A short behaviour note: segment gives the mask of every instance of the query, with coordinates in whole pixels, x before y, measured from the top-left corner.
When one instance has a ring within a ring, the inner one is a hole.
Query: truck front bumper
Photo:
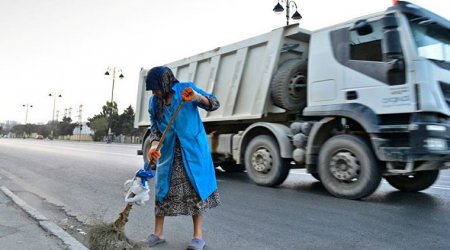
[[[385,126],[379,135],[372,135],[372,141],[375,147],[375,150],[380,160],[390,162],[421,162],[421,164],[415,164],[415,169],[426,170],[448,168],[450,165],[450,126],[445,123],[413,123],[413,124],[398,126]],[[425,163],[429,164],[426,167]]]

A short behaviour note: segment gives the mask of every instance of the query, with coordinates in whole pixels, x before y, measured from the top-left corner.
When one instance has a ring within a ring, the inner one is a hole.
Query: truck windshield
[[[433,22],[426,18],[415,16],[417,17],[410,17],[409,20],[414,38],[418,51],[419,56],[429,59],[443,62],[450,63],[450,30],[441,26],[434,22]]]

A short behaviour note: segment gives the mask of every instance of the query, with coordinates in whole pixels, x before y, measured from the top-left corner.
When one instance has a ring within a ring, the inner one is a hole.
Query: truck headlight
[[[439,131],[443,132],[446,131],[446,127],[445,126],[437,125],[427,125],[426,128],[428,131]]]
[[[447,141],[443,139],[431,138],[429,138],[425,140],[425,147],[429,149],[430,150],[436,151],[440,151],[447,150]]]

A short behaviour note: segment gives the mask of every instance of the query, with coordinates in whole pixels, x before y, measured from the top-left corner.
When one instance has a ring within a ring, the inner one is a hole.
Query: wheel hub
[[[292,77],[288,85],[289,94],[291,97],[296,99],[301,97],[300,94],[300,93],[306,86],[305,76],[301,74],[296,74],[296,75]]]
[[[273,161],[270,152],[266,149],[258,149],[253,153],[252,158],[252,165],[255,170],[261,173],[266,173],[270,171],[272,167]]]
[[[355,156],[348,152],[341,152],[336,154],[331,158],[330,165],[330,170],[333,176],[338,179],[344,181],[350,181],[353,179],[358,177],[360,170],[360,165],[359,165]]]

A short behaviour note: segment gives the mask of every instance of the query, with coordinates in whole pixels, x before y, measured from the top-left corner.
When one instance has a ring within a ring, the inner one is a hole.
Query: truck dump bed
[[[271,104],[270,97],[270,82],[280,63],[291,58],[300,58],[305,59],[307,55],[310,32],[299,29],[296,24],[274,30],[270,32],[245,40],[209,51],[167,64],[173,71],[177,79],[183,82],[190,81],[206,91],[214,94],[221,103],[221,108],[211,113],[201,110],[201,116],[204,122],[234,120],[257,119],[271,113],[281,113],[286,111]],[[151,94],[145,91],[145,79],[148,69],[142,68],[140,73],[136,112],[135,127],[149,125],[148,108],[148,101]]]

